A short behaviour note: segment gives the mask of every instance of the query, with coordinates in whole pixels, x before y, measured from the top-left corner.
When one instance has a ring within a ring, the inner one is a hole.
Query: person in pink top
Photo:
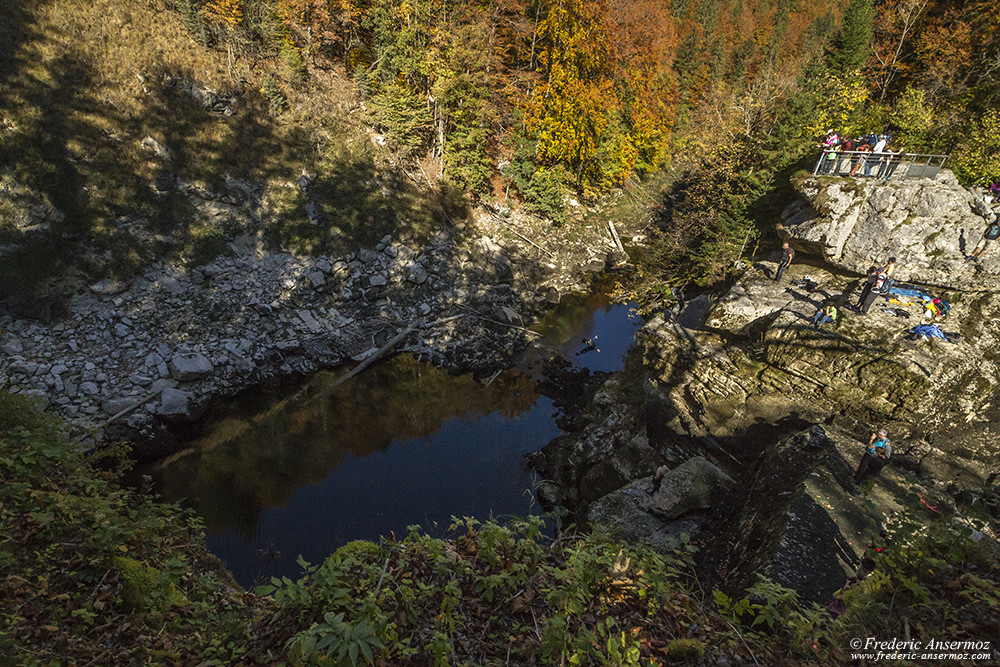
[[[821,143],[821,147],[827,150],[831,149],[839,144],[840,140],[839,135],[832,129],[827,131],[824,141]]]
[[[818,145],[823,149],[823,153],[821,169],[824,174],[830,172],[836,163],[837,157],[835,151],[837,151],[840,141],[840,136],[832,129],[827,131],[824,140]]]

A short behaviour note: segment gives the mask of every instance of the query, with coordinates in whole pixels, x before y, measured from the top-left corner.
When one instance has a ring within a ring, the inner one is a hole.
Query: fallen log
[[[332,387],[336,387],[359,374],[392,349],[417,328],[413,325],[410,325],[401,332],[389,340],[379,348],[370,356],[361,362],[353,369],[330,385]]]
[[[619,235],[613,222],[609,220],[608,223],[609,228],[613,243],[618,251],[627,258],[628,256],[624,248]]]

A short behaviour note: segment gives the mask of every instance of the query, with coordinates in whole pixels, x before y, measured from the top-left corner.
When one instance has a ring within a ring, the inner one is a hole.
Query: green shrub
[[[305,75],[306,71],[305,63],[302,54],[300,50],[290,39],[286,38],[279,43],[279,57],[288,74],[290,79],[300,79]]]
[[[121,574],[123,582],[122,600],[127,610],[134,611],[165,610],[171,606],[188,604],[188,600],[162,572],[151,566],[125,556],[118,556],[113,559],[114,569]]]
[[[985,537],[967,520],[956,522],[940,521],[929,523],[906,518],[892,528],[885,539],[877,541],[872,552],[875,568],[873,573],[843,594],[846,611],[835,623],[836,636],[846,639],[858,636],[902,636],[907,629],[914,638],[955,637],[951,624],[958,622],[963,626],[963,636],[977,638],[989,636],[989,627],[995,627],[1000,600],[1000,568],[996,556],[997,544]]]
[[[669,663],[688,662],[697,662],[703,659],[705,651],[704,643],[696,639],[681,639],[672,639],[667,646],[667,659]]]
[[[0,598],[0,641],[3,657],[15,664],[38,665],[37,656],[46,655],[46,664],[160,664],[187,656],[211,657],[220,665],[231,664],[245,644],[245,627],[260,605],[240,599],[200,542],[201,524],[175,506],[164,506],[117,485],[112,472],[95,470],[95,457],[84,455],[64,436],[58,421],[38,412],[30,401],[0,391],[0,515],[0,580],[11,584]],[[107,647],[114,646],[113,660]]]
[[[0,437],[10,433],[17,427],[29,431],[40,431],[55,427],[55,421],[40,410],[37,400],[30,397],[18,394],[12,394],[0,389]]]
[[[268,102],[269,107],[272,113],[281,115],[287,108],[287,98],[281,89],[274,77],[269,74],[263,77],[260,92]]]
[[[318,567],[302,563],[306,574],[297,581],[276,578],[259,590],[290,606],[308,627],[289,642],[289,654],[295,664],[367,664],[372,662],[436,664],[511,662],[522,664],[639,664],[640,644],[653,627],[678,613],[676,598],[679,577],[689,567],[692,550],[687,546],[671,557],[637,547],[627,555],[623,547],[598,537],[579,537],[551,543],[541,535],[541,519],[529,516],[504,526],[490,522],[482,524],[470,518],[452,520],[453,539],[429,538],[413,526],[404,541],[376,546],[362,541],[346,545]]]

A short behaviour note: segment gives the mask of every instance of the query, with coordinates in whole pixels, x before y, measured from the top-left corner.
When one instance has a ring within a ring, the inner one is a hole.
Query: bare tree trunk
[[[909,32],[915,26],[929,0],[912,0],[899,8],[899,15],[903,27],[895,51],[887,61],[876,55],[886,72],[880,86],[880,103],[884,100],[890,85],[895,76],[895,70],[901,54]]]
[[[438,139],[440,148],[440,152],[439,156],[440,160],[440,166],[439,179],[443,179],[445,167],[444,155],[445,151],[445,120],[442,113],[442,115],[438,123]]]

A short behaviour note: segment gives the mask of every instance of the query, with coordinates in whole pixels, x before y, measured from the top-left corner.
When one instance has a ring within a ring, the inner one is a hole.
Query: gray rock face
[[[472,244],[471,252],[473,257],[484,271],[489,279],[503,282],[512,280],[512,267],[510,261],[502,247],[487,236],[482,236]]]
[[[772,284],[768,281],[745,281],[736,284],[729,292],[718,300],[708,315],[706,324],[711,327],[736,332],[743,332],[748,325],[772,314],[789,305],[789,298],[783,286]]]
[[[724,503],[736,484],[727,474],[700,455],[688,460],[665,474],[657,491],[653,493],[654,483],[652,477],[643,478],[604,496],[591,504],[586,516],[589,522],[604,525],[618,538],[633,541],[644,541],[657,549],[668,551],[676,546],[676,539],[684,532],[694,534],[707,518],[710,512]]]
[[[808,178],[796,184],[801,197],[785,208],[779,228],[797,251],[820,256],[825,261],[858,274],[865,274],[869,266],[884,264],[891,255],[897,258],[895,279],[966,289],[979,289],[1000,285],[1000,251],[991,247],[978,265],[965,259],[980,240],[988,219],[975,211],[983,209],[981,200],[959,185],[952,173],[944,169],[936,180],[918,179],[889,182],[846,178]]]
[[[495,315],[498,320],[505,323],[518,325],[521,324],[520,316],[511,308],[507,306],[503,306],[497,311]]]
[[[106,418],[156,393],[159,381],[184,382],[194,405],[252,382],[334,366],[382,344],[395,330],[420,318],[441,319],[459,303],[488,314],[504,308],[504,315],[520,323],[525,302],[542,286],[527,275],[512,286],[496,284],[496,267],[510,266],[501,248],[488,238],[479,245],[491,256],[487,262],[471,261],[473,240],[445,229],[422,247],[411,238],[385,238],[373,249],[332,257],[303,257],[265,247],[253,230],[254,212],[267,212],[271,204],[263,189],[231,177],[220,192],[177,177],[170,187],[203,215],[232,217],[247,233],[231,240],[228,253],[194,269],[160,260],[123,283],[105,280],[66,296],[52,317],[23,316],[7,302],[0,314],[0,382],[14,392],[42,396],[58,414],[89,430]],[[497,328],[473,317],[418,331],[399,347],[456,370],[495,369],[508,361],[515,329]],[[175,395],[165,414],[158,410],[162,401],[150,399],[113,425],[129,431],[112,435],[139,442],[155,437],[166,414],[184,413]],[[140,239],[153,240],[157,232],[141,219],[129,222],[128,231]],[[0,200],[6,193],[0,174]]]
[[[712,304],[708,295],[703,294],[696,297],[687,303],[678,317],[678,323],[689,329],[700,329],[705,323],[707,314]]]
[[[154,155],[158,159],[165,161],[172,159],[170,150],[151,136],[147,136],[141,140],[141,147]]]
[[[172,388],[167,388],[162,391],[160,404],[157,408],[157,414],[165,418],[173,420],[181,420],[193,418],[194,408],[194,396],[192,393]]]
[[[117,414],[122,411],[127,409],[133,405],[136,399],[132,398],[114,398],[102,402],[101,407],[102,409],[107,415],[112,416]]]
[[[699,456],[688,460],[666,473],[657,492],[652,496],[649,505],[649,511],[666,519],[675,519],[696,510],[706,510],[717,506],[733,488],[734,482],[728,475],[703,457]]]
[[[423,284],[428,278],[427,272],[420,265],[414,265],[410,270],[407,276],[408,281],[418,285]]]
[[[176,356],[169,362],[168,366],[171,377],[179,381],[191,381],[209,377],[214,372],[214,368],[210,361],[204,356],[199,354],[184,355]]]
[[[753,269],[711,308],[707,328],[686,339],[659,318],[652,320],[640,338],[654,364],[649,391],[659,395],[654,421],[673,424],[669,427],[697,436],[734,434],[758,421],[772,422],[794,412],[809,421],[820,421],[844,409],[848,415],[892,415],[898,419],[940,419],[942,414],[971,415],[973,419],[984,419],[998,409],[996,388],[1000,385],[994,360],[1000,337],[992,323],[1000,314],[1000,296],[992,292],[960,294],[931,290],[953,301],[949,316],[934,320],[943,331],[962,334],[960,343],[937,341],[923,345],[907,340],[905,330],[921,322],[924,311],[920,304],[907,307],[879,300],[864,318],[845,306],[857,302],[861,283],[814,267],[805,268],[792,266],[792,279],[807,271],[820,283],[815,292],[775,282]],[[816,331],[810,325],[811,317],[827,298],[836,302],[841,314],[837,323]],[[893,307],[909,317],[898,317]]]
[[[682,533],[694,535],[707,518],[704,514],[692,514],[682,519],[665,521],[648,510],[648,502],[651,485],[651,477],[635,482],[601,498],[591,505],[586,518],[589,523],[604,526],[615,539],[637,543],[642,542],[661,552],[667,553],[674,550]]]
[[[702,570],[733,591],[743,591],[775,554],[781,544],[786,526],[786,516],[793,502],[801,495],[806,479],[820,464],[833,449],[833,443],[820,425],[785,439],[768,449],[745,489],[729,498],[727,512],[712,521],[713,534],[727,537],[707,543],[701,557]]]
[[[128,286],[124,284],[109,278],[105,278],[98,282],[90,285],[90,290],[96,294],[103,295],[115,295],[124,291]]]
[[[164,83],[175,87],[187,94],[198,104],[207,111],[228,116],[235,114],[234,105],[235,101],[234,97],[221,94],[201,86],[189,80],[181,78],[176,78],[166,75],[164,79]]]
[[[317,288],[324,285],[326,281],[324,275],[321,271],[313,271],[306,274],[306,276],[313,288]]]
[[[248,375],[252,371],[254,367],[251,361],[240,355],[237,355],[232,358],[232,365],[238,374],[242,376]]]
[[[10,173],[0,173],[0,201],[8,202],[13,205],[4,210],[5,217],[4,222],[8,225],[23,232],[34,231],[49,231],[53,224],[57,224],[65,220],[65,215],[53,206],[46,195],[36,192],[20,183]]]

